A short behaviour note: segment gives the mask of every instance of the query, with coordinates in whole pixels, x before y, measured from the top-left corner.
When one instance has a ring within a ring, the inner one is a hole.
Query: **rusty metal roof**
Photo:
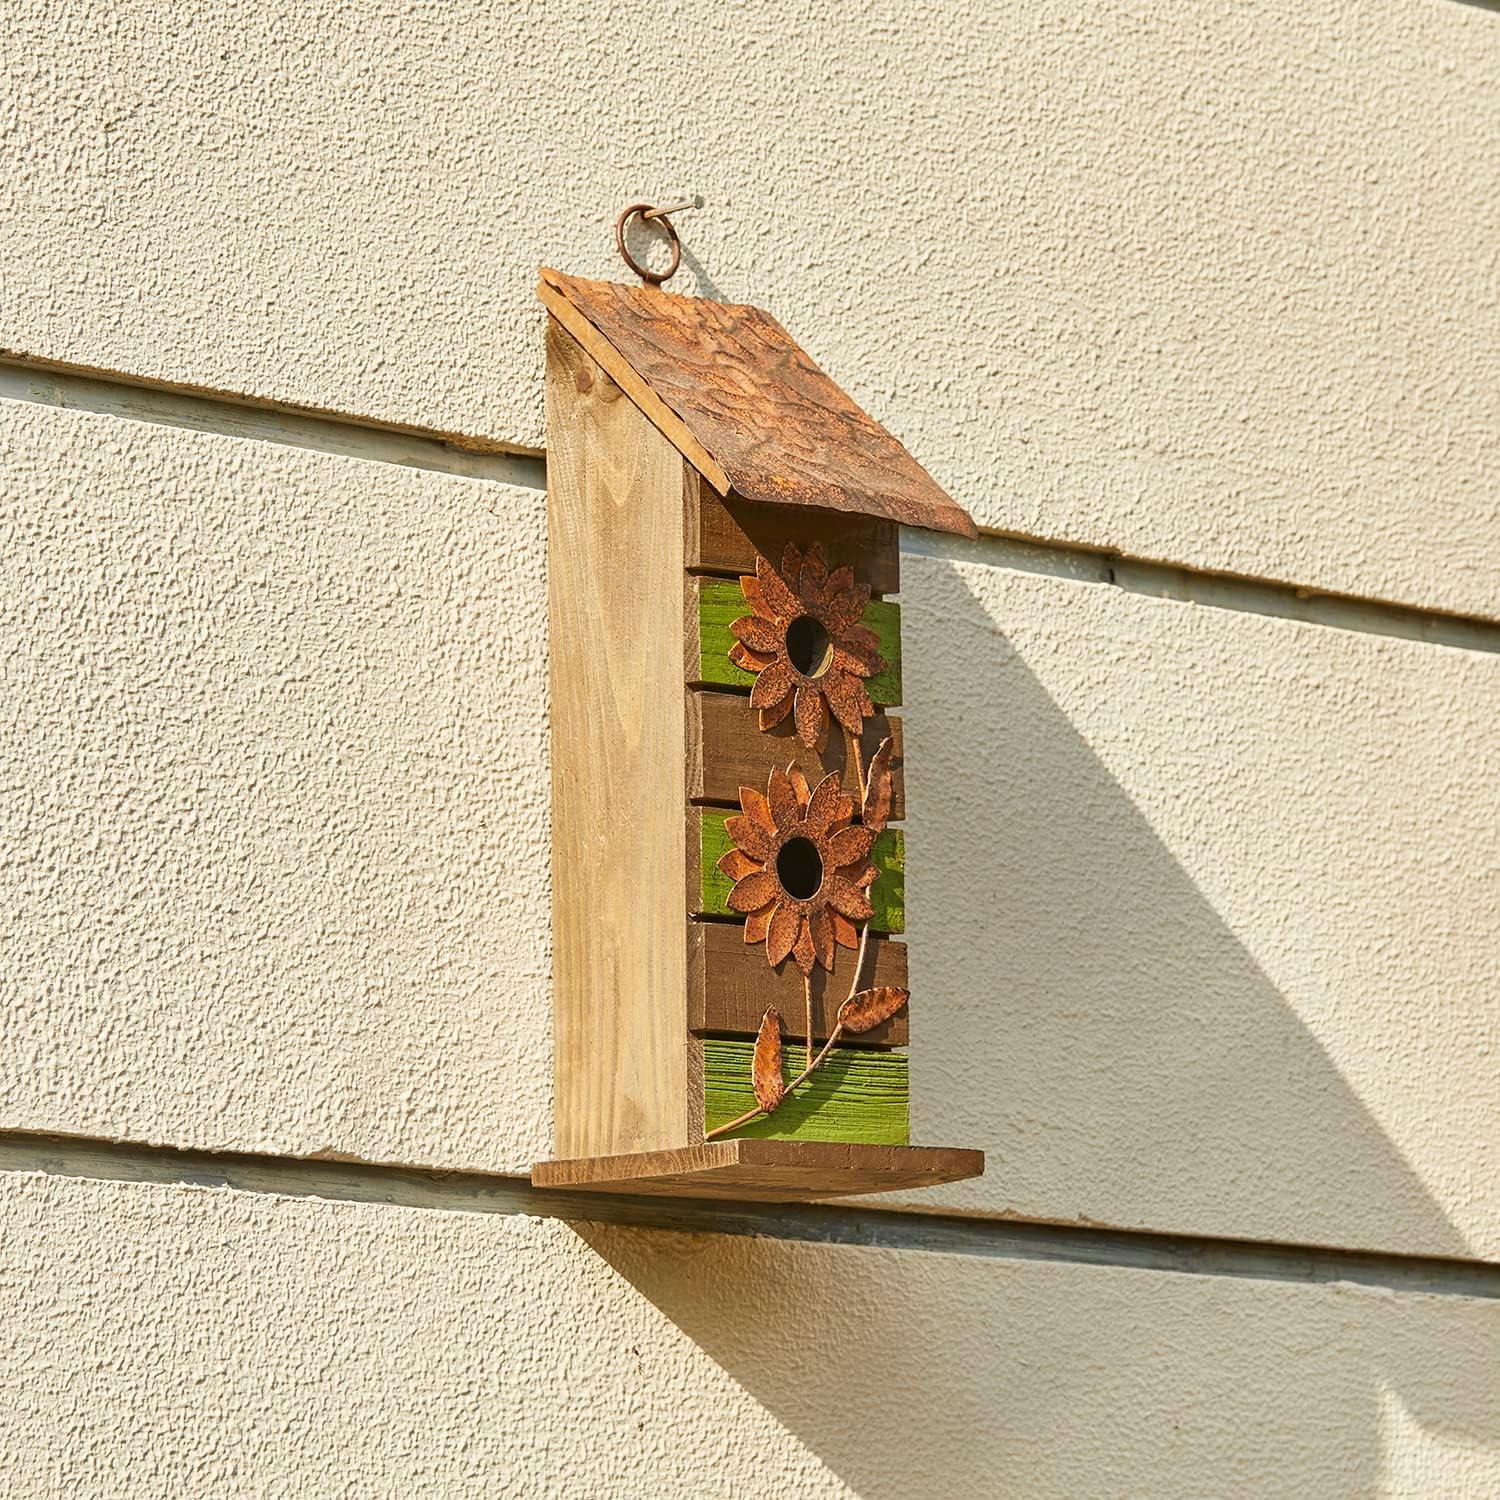
[[[655,397],[685,428],[688,442],[669,420],[657,424],[699,467],[706,451],[712,483],[749,501],[830,508],[971,537],[978,533],[969,515],[949,498],[895,437],[860,409],[804,352],[774,318],[758,308],[675,295],[652,288],[579,279],[543,267],[539,297],[576,336],[580,316],[647,388],[640,394],[621,381],[628,394]]]

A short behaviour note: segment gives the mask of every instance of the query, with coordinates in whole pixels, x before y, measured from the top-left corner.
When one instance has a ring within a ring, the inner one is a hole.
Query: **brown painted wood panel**
[[[801,974],[789,960],[778,973],[767,964],[763,946],[745,944],[742,923],[692,922],[688,935],[688,1023],[690,1031],[754,1036],[768,1005],[775,1005],[783,1017],[787,1037],[805,1039],[805,1012]],[[838,1007],[849,992],[855,952],[839,948],[833,976],[816,967],[812,981],[814,1034],[819,1041],[829,1035]],[[907,987],[907,950],[903,943],[871,936],[861,986]],[[908,1045],[908,1020],[905,1010],[876,1029],[848,1040],[850,1045],[900,1047]]]
[[[764,791],[772,767],[800,766],[813,784],[830,772],[846,773],[846,748],[842,733],[830,733],[822,753],[799,743],[790,717],[770,731],[761,732],[743,694],[698,690],[689,692],[687,710],[687,788],[690,801],[737,807],[739,787],[747,785]],[[905,819],[902,722],[899,716],[878,714],[866,722],[861,742],[863,764],[867,767],[883,739],[888,735],[893,739],[892,768],[893,794],[891,821]]]
[[[735,575],[754,573],[757,553],[778,564],[788,541],[804,548],[814,541],[820,541],[831,566],[850,565],[860,581],[867,582],[876,595],[894,594],[900,587],[899,529],[893,522],[841,513],[757,504],[732,495],[723,500],[695,469],[687,468],[685,507],[685,561],[689,571]]]

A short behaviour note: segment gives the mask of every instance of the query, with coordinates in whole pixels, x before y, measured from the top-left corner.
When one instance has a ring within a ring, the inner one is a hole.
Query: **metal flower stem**
[[[814,1054],[813,1019],[813,1005],[811,987],[811,972],[803,974],[806,1027],[806,1061],[809,1068],[812,1066]]]
[[[816,1056],[812,1056],[812,1021],[809,1007],[808,1024],[808,1049],[810,1060],[803,1072],[790,1082],[783,1092],[781,1102],[810,1077],[823,1062],[843,1033],[843,1021],[836,1021],[828,1039]],[[866,955],[870,924],[868,918],[863,925],[848,997],[844,1004],[857,993]],[[748,1123],[767,1111],[758,1106],[704,1134],[705,1141],[713,1139]],[[810,997],[810,981],[807,991]]]

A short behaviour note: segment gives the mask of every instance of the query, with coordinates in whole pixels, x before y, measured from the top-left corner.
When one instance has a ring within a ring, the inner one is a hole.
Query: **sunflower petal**
[[[750,651],[742,642],[736,641],[731,646],[727,654],[732,663],[751,673],[760,673],[775,660],[775,656]]]
[[[821,687],[803,685],[797,689],[795,707],[797,737],[802,744],[811,747],[817,746],[824,733],[826,721],[824,699]]]
[[[834,966],[835,945],[833,923],[833,916],[826,908],[812,911],[808,919],[808,929],[817,961],[824,969],[831,972]]]
[[[811,790],[808,780],[800,765],[793,763],[788,765],[787,774],[797,796],[800,811],[805,817],[809,805]]]
[[[831,581],[825,592],[829,597],[824,612],[827,626],[832,631],[841,632],[859,624],[868,605],[871,591],[867,584],[856,584],[834,595]]]
[[[841,594],[851,589],[854,585],[854,577],[852,567],[846,564],[829,571],[824,587],[825,598],[831,602]]]
[[[805,600],[818,608],[822,606],[824,585],[828,577],[827,562],[820,543],[814,541],[804,556],[799,584],[799,591]]]
[[[855,808],[853,798],[842,794],[830,825],[831,829],[837,829],[848,825],[853,819]]]
[[[858,824],[838,831],[828,839],[827,863],[838,869],[862,860],[867,856],[873,843],[875,834],[873,829]]]
[[[837,911],[830,908],[826,910],[832,927],[834,939],[839,945],[849,949],[856,949],[859,941],[858,930],[850,921]]]
[[[751,857],[762,862],[769,858],[772,850],[772,838],[754,818],[732,815],[726,819],[725,827],[728,835],[741,850]]]
[[[771,919],[776,908],[776,903],[772,902],[755,912],[748,914],[744,926],[744,941],[748,944],[760,943],[765,940]]]
[[[769,799],[770,810],[778,830],[784,835],[800,820],[801,812],[796,793],[786,772],[778,767],[772,769],[769,780]]]
[[[836,910],[853,921],[863,921],[871,917],[873,910],[872,904],[863,890],[838,873],[826,875],[824,886],[828,902]]]
[[[736,882],[726,901],[732,910],[746,914],[757,911],[779,895],[779,886],[774,876],[763,869],[758,869]]]
[[[810,975],[816,961],[816,949],[811,935],[809,921],[803,920],[793,950],[793,957],[799,970],[805,975]]]
[[[853,734],[857,734],[862,726],[864,715],[864,704],[869,701],[867,695],[857,684],[857,680],[848,673],[835,668],[829,671],[821,681],[820,685],[829,708],[842,726]]]
[[[768,561],[762,557],[756,557],[756,574],[761,598],[774,617],[781,620],[790,620],[801,612],[800,603],[791,590]]]
[[[767,961],[773,966],[779,965],[791,952],[798,938],[803,919],[797,909],[785,904],[779,904],[772,916],[766,938]]]
[[[794,673],[789,663],[783,656],[760,673],[751,695],[751,706],[758,709],[771,708],[778,704],[791,693],[794,683]]]
[[[730,627],[731,633],[753,651],[774,656],[781,651],[785,643],[785,630],[775,623],[764,620],[754,615],[748,615],[734,620]]]
[[[805,818],[808,836],[815,838],[826,832],[832,824],[837,812],[840,800],[840,777],[835,773],[830,773],[821,780],[813,791],[808,804]]]
[[[782,722],[792,712],[794,700],[793,695],[788,694],[779,704],[771,708],[759,710],[758,719],[760,731],[768,731]]]
[[[765,794],[752,787],[740,786],[739,791],[739,800],[743,813],[768,833],[775,833],[776,826]]]
[[[794,543],[788,542],[784,547],[781,560],[780,575],[791,590],[796,591],[803,566],[803,556],[801,551]]]
[[[765,620],[784,624],[790,615],[780,615],[769,599],[759,577],[740,576],[740,583],[742,594],[755,615]]]
[[[761,863],[753,859],[739,848],[733,848],[718,860],[717,868],[732,880],[737,881],[763,867]]]

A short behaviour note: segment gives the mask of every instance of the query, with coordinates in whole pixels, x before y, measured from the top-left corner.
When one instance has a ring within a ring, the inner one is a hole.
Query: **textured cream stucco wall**
[[[27,2],[0,42],[0,350],[516,447],[540,442],[538,261],[614,275],[608,221],[636,196],[702,191],[681,288],[766,304],[994,530],[1500,619],[1496,102],[1500,16],[1463,4],[1023,7],[612,9],[599,5],[88,8]],[[535,489],[213,433],[0,401],[0,1131],[513,1173],[548,1152],[550,1069],[543,498]],[[0,1171],[0,1487],[17,1494],[432,1493],[1475,1496],[1500,1489],[1500,1338],[1490,1302],[1316,1285],[692,1236]],[[906,1207],[1431,1255],[1500,1259],[1498,654],[1392,638],[1379,611],[1342,630],[1269,617],[1231,588],[1212,610],[1072,577],[1067,559],[913,540],[906,563],[915,1123],[920,1138],[988,1149],[985,1181],[908,1198]]]
[[[0,1018],[0,1125],[193,1146],[523,1173],[550,1145],[543,500],[538,492],[11,402],[0,427],[0,487],[10,504],[0,552],[0,615],[14,720],[0,735],[0,775],[16,837],[3,879],[17,1001]],[[993,1165],[982,1182],[916,1196],[927,1204],[1149,1228],[1449,1254],[1500,1255],[1500,1150],[1493,1054],[1475,1041],[1500,1036],[1500,798],[1500,657],[1190,606],[973,562],[907,556],[903,577],[910,669],[910,940],[917,997],[914,1123],[921,1140],[983,1146]]]
[[[583,274],[621,275],[609,226],[627,202],[696,190],[710,207],[683,222],[692,258],[677,286],[768,306],[991,527],[1493,616],[1500,549],[1500,451],[1493,442],[1500,385],[1500,155],[1494,148],[1500,32],[1492,14],[1447,0],[1181,5],[1109,0],[1085,8],[898,3],[627,7],[597,3],[239,6],[204,0],[187,12],[137,0],[107,8],[24,0],[8,13],[0,144],[19,169],[0,173],[0,347],[523,445],[542,442],[533,274],[541,261]]]
[[[1401,1475],[1441,1474],[1452,1497],[1491,1494],[1500,1483],[1500,1303],[1380,1292],[815,1246],[273,1198],[212,1190],[60,1181],[14,1175],[0,1185],[0,1314],[8,1333],[0,1352],[0,1455],[17,1493],[136,1495],[486,1493],[524,1495],[986,1497],[1421,1495],[1391,1487]]]

